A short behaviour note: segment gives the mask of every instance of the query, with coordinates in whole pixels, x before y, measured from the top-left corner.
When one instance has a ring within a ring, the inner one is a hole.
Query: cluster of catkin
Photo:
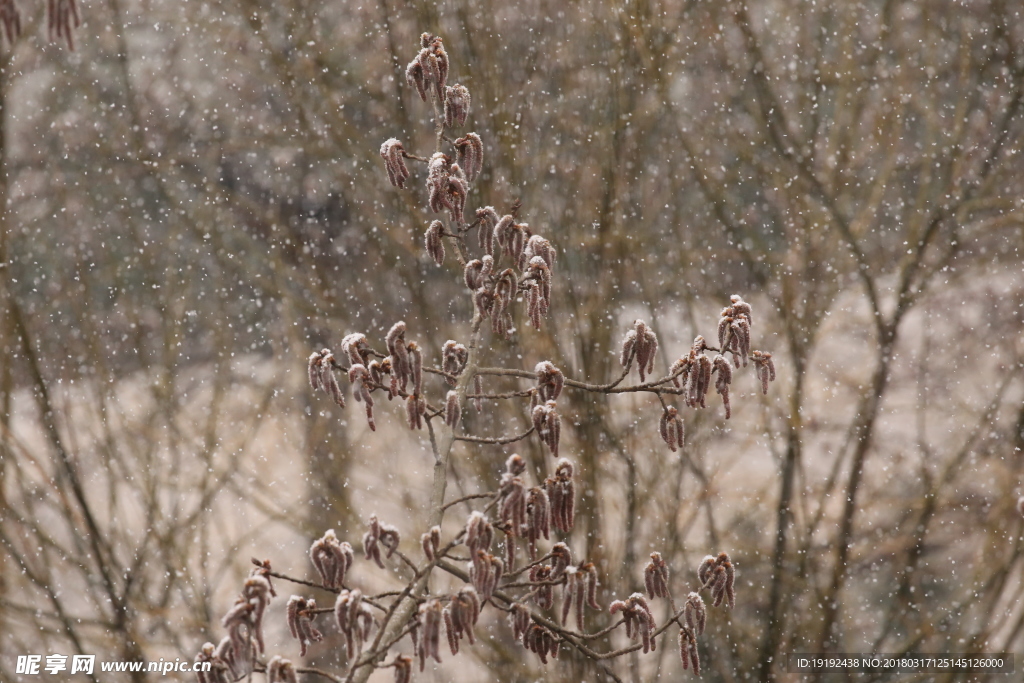
[[[355,400],[364,404],[369,428],[376,430],[372,392],[378,389],[385,389],[389,401],[399,396],[405,397],[406,417],[410,429],[423,429],[428,407],[423,394],[423,352],[415,341],[406,341],[406,323],[400,320],[391,327],[385,337],[388,356],[380,356],[369,345],[366,335],[359,333],[347,334],[342,341],[342,353],[349,363],[347,373]],[[325,348],[310,355],[308,361],[308,376],[311,388],[325,392],[341,407],[346,407],[345,399],[334,370],[344,370],[330,349]],[[446,373],[456,376],[462,371],[468,359],[468,350],[462,345],[450,340],[444,347],[443,360]],[[449,397],[445,416],[453,426],[457,422],[462,412],[457,400]]]
[[[750,349],[751,339],[751,306],[738,295],[732,295],[730,306],[722,310],[718,330],[720,349],[711,348],[703,336],[696,336],[690,350],[671,365],[668,377],[652,382],[650,386],[659,387],[671,379],[674,389],[658,391],[681,395],[688,408],[707,408],[706,397],[712,385],[722,398],[726,419],[731,418],[730,386],[733,380],[733,367],[745,366],[752,360],[763,391],[767,393],[768,383],[775,380],[775,367],[770,353]],[[624,337],[621,348],[620,361],[627,374],[635,359],[642,383],[652,373],[658,348],[657,336],[644,321],[638,319]],[[677,408],[662,402],[664,407],[659,424],[659,435],[672,451],[680,450],[685,440],[685,427]],[[713,358],[708,356],[707,352],[717,352]],[[725,354],[732,354],[731,365]]]
[[[464,279],[471,290],[477,315],[491,319],[492,332],[509,339],[515,330],[510,309],[521,293],[525,295],[528,317],[532,326],[539,328],[551,305],[551,272],[555,259],[555,251],[549,240],[532,232],[528,224],[517,220],[518,202],[502,217],[492,205],[477,209],[472,224],[466,221],[466,204],[471,186],[483,171],[484,148],[481,137],[472,131],[454,140],[440,134],[446,129],[464,126],[470,111],[472,97],[464,85],[447,85],[450,63],[441,38],[425,32],[421,37],[420,52],[406,69],[407,80],[425,102],[431,96],[443,111],[437,123],[440,139],[452,143],[454,157],[438,149],[427,161],[427,179],[428,205],[434,213],[446,212],[450,223],[448,229],[441,220],[431,221],[424,235],[426,254],[440,266],[445,261],[445,238],[461,242],[463,234],[474,228],[478,229],[478,243],[484,255],[464,263]],[[405,159],[424,160],[409,154],[398,138],[390,138],[382,144],[380,151],[391,185],[403,189],[410,175]],[[497,267],[502,255],[509,258],[512,266],[502,270]]]
[[[735,569],[728,555],[724,552],[715,557],[706,555],[698,570],[698,577],[703,588],[710,588],[714,606],[719,607],[724,600],[729,607],[733,607],[735,603],[735,592],[734,587]]]
[[[362,651],[363,645],[369,637],[375,625],[371,609],[362,599],[362,593],[358,590],[341,590],[336,600],[334,612],[339,631],[343,634],[349,659],[354,660]]]
[[[208,662],[212,665],[210,671],[197,671],[199,683],[227,683],[248,675],[252,670],[257,656],[265,652],[263,625],[265,613],[271,599],[276,596],[269,577],[269,562],[258,563],[244,584],[241,594],[222,619],[222,625],[228,633],[216,646],[209,642],[204,644],[196,658],[196,662]]]
[[[610,604],[609,609],[610,614],[614,615],[621,612],[625,625],[627,637],[641,640],[643,653],[647,653],[656,650],[656,640],[653,636],[656,626],[653,614],[645,597],[640,593],[634,593],[626,600],[615,600]]]
[[[399,545],[400,537],[398,530],[393,526],[381,523],[375,515],[370,515],[368,529],[364,534],[362,541],[365,558],[374,562],[379,568],[383,569],[384,565],[381,553],[381,547],[384,547],[387,552],[386,558],[390,558]]]
[[[346,575],[354,560],[353,547],[347,542],[339,542],[334,530],[330,529],[322,537],[313,543],[309,551],[312,563],[320,575],[324,586],[330,590],[337,590],[343,587]]]
[[[726,552],[716,557],[706,556],[697,570],[700,587],[698,591],[690,592],[683,607],[681,621],[677,616],[671,619],[679,625],[679,654],[684,670],[692,669],[696,675],[700,675],[701,667],[696,638],[704,633],[707,619],[706,607],[699,591],[710,589],[714,606],[720,606],[724,600],[729,608],[735,603],[734,584],[734,568]],[[647,602],[637,598],[638,594],[634,594],[629,600],[612,603],[616,610],[623,612],[628,634],[644,641],[644,652],[655,649],[654,635],[644,633],[644,618],[651,613]],[[675,610],[669,586],[670,570],[660,553],[653,552],[644,572],[645,586],[648,594],[652,600],[658,598],[669,600]],[[648,623],[650,631],[654,630],[653,620]]]

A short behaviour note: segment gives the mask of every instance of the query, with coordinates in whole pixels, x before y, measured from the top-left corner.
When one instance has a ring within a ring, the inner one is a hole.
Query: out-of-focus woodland
[[[444,340],[464,338],[472,308],[451,261],[439,270],[422,249],[428,221],[420,167],[403,193],[390,188],[377,148],[394,135],[413,153],[431,154],[431,118],[403,77],[422,30],[440,34],[473,98],[472,127],[484,139],[485,165],[473,206],[523,204],[522,216],[559,248],[552,319],[540,333],[522,324],[513,342],[495,341],[489,364],[528,369],[549,358],[574,378],[603,383],[618,375],[618,341],[638,316],[659,333],[662,375],[698,333],[709,335],[731,293],[752,302],[759,346],[774,352],[780,378],[765,397],[751,375],[739,375],[731,420],[720,409],[684,410],[686,447],[673,454],[658,437],[659,404],[631,394],[600,400],[578,391],[562,402],[564,450],[578,463],[581,495],[573,546],[601,566],[600,602],[640,589],[648,553],[659,549],[677,575],[689,577],[705,553],[727,550],[738,566],[736,609],[712,619],[701,651],[706,681],[796,680],[784,662],[789,652],[1024,652],[1024,520],[1014,507],[1024,485],[1024,106],[1024,2],[1006,1],[715,2],[638,0],[623,2],[301,2],[113,0],[83,4],[74,49],[46,39],[45,3],[19,0],[23,33],[0,50],[0,679],[14,681],[17,654],[97,654],[103,659],[190,658],[214,633],[254,555],[293,575],[309,575],[308,543],[330,527],[357,539],[368,515],[379,512],[417,539],[433,459],[396,404],[383,407],[374,435],[351,407],[343,412],[305,386],[305,357],[355,330],[379,337],[403,319],[437,366]],[[458,662],[460,680],[551,680],[599,680],[600,671],[569,656],[542,668],[496,616]],[[452,456],[451,491],[470,493],[492,487],[511,448],[460,444]],[[671,646],[614,663],[624,680],[680,680],[680,664]],[[530,425],[519,405],[492,405],[465,418],[477,434],[501,435]],[[335,633],[309,659],[328,669],[339,662]],[[278,600],[271,650],[292,656]],[[543,471],[546,452],[536,438],[515,450]],[[450,680],[444,669],[415,680]]]

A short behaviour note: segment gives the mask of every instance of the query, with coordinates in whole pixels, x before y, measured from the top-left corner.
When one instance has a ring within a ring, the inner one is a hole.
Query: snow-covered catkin
[[[727,553],[722,552],[717,557],[705,556],[698,569],[698,578],[701,583],[702,588],[709,588],[711,592],[712,602],[715,607],[720,606],[724,601],[728,607],[735,607],[735,568]]]
[[[453,377],[445,379],[449,385],[455,386],[457,382],[456,378],[460,375],[465,366],[468,361],[468,349],[463,345],[453,340],[448,340],[444,345],[442,351],[442,370]]]
[[[536,542],[542,537],[546,540],[550,538],[551,515],[548,495],[544,488],[534,487],[528,491],[526,506],[526,525],[524,535],[528,543],[528,549],[531,561],[536,560],[537,556]]]
[[[483,170],[483,148],[482,141],[479,135],[475,133],[467,133],[464,137],[457,139],[454,144],[457,151],[457,164],[462,167],[469,182],[474,182]],[[490,233],[498,219],[492,207],[486,207],[494,216],[488,227],[481,226],[481,237],[485,231]],[[480,218],[480,212],[485,210],[480,208],[477,212],[477,218]]]
[[[696,640],[692,632],[685,629],[681,629],[679,635],[679,649],[682,666],[685,671],[692,667],[694,674],[699,677],[701,673],[700,663]]]
[[[476,217],[478,224],[478,243],[480,248],[487,254],[493,256],[494,229],[500,219],[493,206],[488,206],[476,210]]]
[[[656,640],[653,635],[656,628],[655,620],[645,597],[640,593],[634,593],[626,600],[614,600],[609,607],[609,613],[613,615],[621,612],[625,625],[627,637],[635,640],[639,638],[642,642],[642,651],[645,653],[656,650]]]
[[[467,287],[471,290],[475,291],[481,288],[484,283],[484,279],[482,275],[483,265],[483,261],[479,259],[474,259],[467,263],[464,270],[464,280]]]
[[[555,401],[550,400],[533,408],[532,416],[534,427],[541,439],[548,447],[554,457],[558,457],[558,452],[560,437],[560,420]]]
[[[422,352],[419,346],[416,342],[411,342],[406,346],[408,356],[410,377],[413,385],[413,393],[418,396],[422,394],[423,364]]]
[[[404,188],[404,185],[410,174],[404,160],[404,149],[402,143],[395,138],[390,138],[382,144],[380,151],[380,155],[384,160],[390,183],[394,186],[400,188]]]
[[[471,97],[467,88],[461,84],[445,87],[444,112],[445,126],[451,128],[456,126],[461,127],[465,125],[471,106]]]
[[[659,552],[652,552],[650,556],[652,561],[646,566],[644,575],[645,579],[645,585],[648,595],[653,598],[669,598],[669,589],[668,585],[669,577],[669,568]]]
[[[308,379],[312,390],[316,391],[321,389],[320,378],[320,368],[322,357],[322,353],[318,351],[314,351],[308,358]]]
[[[542,361],[535,366],[535,370],[537,377],[537,389],[538,395],[541,401],[553,401],[557,400],[564,386],[564,375],[554,364],[549,361]]]
[[[755,365],[755,369],[761,384],[763,394],[767,395],[769,382],[774,381],[776,377],[775,368],[771,353],[758,351],[752,351],[751,358]]]
[[[371,515],[368,521],[368,530],[364,534],[362,541],[364,554],[365,559],[373,561],[382,570],[384,566],[380,550],[381,545],[384,545],[383,540],[386,528],[393,532],[394,545],[390,549],[388,554],[389,558],[391,553],[397,545],[397,531],[392,527],[387,527],[380,523],[376,515]]]
[[[440,642],[440,629],[443,618],[443,606],[440,600],[434,599],[426,602],[420,606],[419,611],[420,634],[417,644],[417,654],[419,659],[420,671],[424,671],[426,659],[433,658],[436,662],[441,663],[439,646]]]
[[[375,424],[373,412],[374,403],[369,391],[372,387],[372,378],[366,367],[360,364],[355,364],[350,367],[349,372],[349,380],[352,385],[353,397],[358,402],[363,402],[365,406],[368,423],[371,430],[375,431]]]
[[[425,556],[428,561],[432,562],[437,558],[440,546],[440,538],[441,530],[439,526],[435,526],[421,536],[421,545]]]
[[[322,537],[313,543],[309,551],[311,560],[321,577],[323,583],[326,588],[332,590],[340,589],[344,583],[346,574],[353,561],[353,551],[351,545],[346,542],[339,542],[334,530],[330,529]]]
[[[461,405],[456,391],[452,390],[447,393],[445,405],[445,423],[453,429],[460,423],[461,417]]]
[[[278,655],[272,658],[267,665],[267,683],[297,683],[296,671],[292,662]]]
[[[350,333],[343,338],[341,344],[342,351],[348,358],[351,365],[360,364],[366,366],[372,353],[368,345],[367,340],[365,335],[361,333]]]
[[[549,269],[554,267],[555,259],[555,250],[549,240],[539,235],[534,235],[529,238],[524,249],[524,262],[529,263],[536,256],[540,256],[545,262]]]
[[[673,452],[682,447],[685,436],[685,428],[676,408],[672,406],[668,406],[662,414],[659,426],[659,430],[661,437]]]
[[[300,641],[300,656],[306,656],[308,645],[312,643],[321,641],[323,636],[312,624],[316,617],[316,602],[313,598],[308,599],[293,595],[288,601],[286,611],[287,620],[291,634]]]
[[[731,410],[729,389],[732,379],[732,369],[728,361],[721,354],[717,354],[713,361],[713,372],[718,374],[715,384],[716,391],[722,396],[725,410],[725,416],[727,420],[731,417]]]
[[[539,299],[538,299],[540,314],[545,316],[550,308],[551,298],[551,270],[543,258],[538,255],[530,259],[528,266],[528,277],[537,283],[539,290]]]
[[[571,531],[574,525],[575,503],[575,485],[572,478],[573,474],[573,464],[563,457],[558,463],[554,476],[546,479],[545,485],[550,511],[551,525],[560,531],[565,532]]]
[[[697,635],[703,635],[706,625],[706,610],[704,602],[698,593],[694,592],[690,592],[684,610],[684,620],[688,628]]]
[[[529,627],[531,620],[529,609],[524,605],[520,603],[512,603],[509,615],[509,621],[513,631],[513,635],[516,640],[521,640]]]
[[[498,490],[499,498],[499,520],[508,526],[508,536],[514,536],[520,535],[526,522],[526,489],[521,477],[506,472],[502,475]]]
[[[435,220],[430,223],[425,233],[425,248],[429,257],[439,266],[442,266],[445,256],[445,250],[443,242],[443,235],[444,231],[442,221]]]

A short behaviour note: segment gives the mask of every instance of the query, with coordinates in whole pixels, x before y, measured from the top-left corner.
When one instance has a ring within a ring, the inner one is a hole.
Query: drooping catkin
[[[706,625],[706,609],[703,600],[697,592],[689,592],[687,602],[684,608],[684,619],[687,626],[697,635],[703,635]]]
[[[444,110],[445,127],[451,128],[456,126],[461,127],[465,125],[471,106],[471,96],[468,89],[464,86],[460,84],[445,87]]]
[[[476,217],[478,224],[478,246],[487,254],[493,256],[494,252],[493,244],[495,227],[500,220],[493,206],[488,206],[476,210]]]
[[[776,377],[775,368],[771,353],[758,351],[752,351],[751,358],[755,366],[755,370],[760,381],[763,394],[767,395],[769,382],[774,381]]]
[[[297,683],[296,671],[291,661],[278,655],[272,658],[267,665],[267,683]]]
[[[735,607],[735,592],[734,588],[735,576],[735,568],[727,553],[723,552],[716,557],[708,555],[703,560],[698,569],[698,578],[701,583],[702,588],[710,588],[712,600],[714,607],[720,606],[724,601],[728,607]]]
[[[522,478],[507,471],[501,478],[498,491],[499,520],[508,527],[508,535],[513,537],[521,534],[526,522],[526,488]]]
[[[673,452],[682,447],[685,439],[685,428],[676,408],[672,406],[668,406],[663,412],[661,418],[659,426],[659,430],[661,437]]]
[[[461,420],[461,405],[456,391],[452,390],[446,394],[445,411],[445,423],[453,429],[457,427]]]
[[[344,583],[347,571],[352,565],[354,557],[352,546],[346,542],[339,542],[334,530],[330,529],[322,537],[313,543],[309,551],[311,560],[318,572],[325,587],[332,590],[340,589]]]
[[[421,51],[413,61],[406,68],[406,78],[410,85],[414,87],[422,100],[426,102],[428,91],[436,97],[438,102],[443,102],[449,69],[449,63],[441,38],[425,32],[421,37]]]
[[[384,160],[390,183],[394,186],[400,188],[404,188],[404,185],[410,174],[404,160],[404,148],[401,142],[394,138],[390,138],[381,145],[380,151],[380,155]]]
[[[373,412],[374,403],[370,392],[373,387],[372,378],[368,370],[362,364],[355,364],[350,367],[349,372],[349,379],[352,386],[353,396],[356,401],[364,403],[369,427],[373,432],[376,429]]]
[[[652,598],[668,598],[670,595],[668,583],[669,579],[669,568],[659,552],[652,552],[650,556],[652,561],[646,566],[644,574],[645,581],[645,585],[648,595]]]
[[[483,170],[483,148],[482,141],[479,135],[475,133],[467,133],[464,137],[457,139],[454,144],[457,152],[457,163],[463,169],[469,182],[474,182]],[[486,209],[478,209],[476,213],[478,220],[481,216],[481,212],[488,216],[489,226],[480,225],[480,232],[481,238],[485,232],[489,234],[498,220],[493,207],[486,207]],[[489,249],[485,251],[490,253]]]
[[[440,546],[440,538],[441,530],[439,526],[435,526],[421,536],[421,546],[424,552],[425,557],[429,562],[433,562],[437,558]]]
[[[449,340],[445,342],[442,351],[442,370],[452,376],[446,379],[449,385],[455,386],[457,382],[456,378],[461,374],[468,360],[468,349],[463,345],[453,340]]]
[[[538,396],[541,401],[556,401],[558,398],[564,386],[564,375],[554,364],[549,361],[541,361],[535,367],[535,372],[537,376],[537,388]]]
[[[343,338],[341,344],[342,351],[349,360],[350,365],[357,365],[355,364],[367,365],[372,354],[372,350],[369,347],[366,336],[361,333],[350,333]]]
[[[557,658],[559,646],[557,638],[547,628],[535,623],[528,627],[522,637],[523,646],[538,655],[543,664],[548,664],[548,657]]]
[[[620,356],[620,364],[626,368],[632,360],[636,359],[641,382],[645,381],[647,375],[653,371],[653,366],[658,347],[658,340],[656,335],[646,324],[643,320],[637,319],[634,323],[634,329],[628,332],[623,341]]]
[[[306,656],[308,646],[312,643],[321,641],[324,636],[312,625],[317,615],[317,605],[314,599],[294,595],[288,601],[286,611],[286,618],[292,637],[298,639],[300,644],[300,656]]]
[[[358,590],[342,590],[337,597],[334,610],[335,619],[339,630],[345,636],[347,656],[351,662],[361,654],[363,645],[370,635],[375,624],[371,608],[362,599],[362,593]]]
[[[555,401],[550,400],[535,407],[532,412],[533,425],[542,441],[547,446],[554,457],[558,457],[558,452],[560,437],[560,420]]]
[[[627,637],[635,640],[640,639],[642,643],[642,651],[646,653],[656,650],[656,640],[653,636],[656,626],[655,620],[645,597],[640,593],[634,593],[626,600],[615,600],[609,606],[609,614],[614,615],[621,612],[624,621]]]
[[[731,410],[729,389],[732,379],[732,368],[723,355],[719,354],[714,357],[712,368],[712,372],[717,374],[717,378],[715,384],[716,391],[722,396],[726,419],[731,418]]]
[[[434,261],[437,266],[443,265],[445,254],[445,250],[443,240],[444,229],[441,221],[436,220],[431,222],[426,231],[424,237],[425,248],[429,257]]]
[[[554,476],[547,478],[545,482],[545,487],[548,498],[552,526],[565,533],[571,531],[574,525],[575,505],[575,485],[573,479],[573,464],[563,457],[558,463]]]
[[[537,550],[536,543],[542,537],[547,541],[550,537],[551,515],[548,494],[544,488],[534,487],[528,491],[526,505],[526,525],[524,535],[528,543],[528,550],[531,561],[535,561],[537,557]]]
[[[701,674],[701,668],[695,635],[690,631],[686,629],[681,629],[679,635],[679,649],[681,661],[684,671],[692,667],[694,674],[699,677]]]
[[[441,663],[440,648],[440,632],[443,619],[443,605],[440,600],[432,599],[422,604],[418,610],[419,630],[417,645],[417,654],[419,661],[419,670],[424,671],[426,659],[433,658],[437,663]]]

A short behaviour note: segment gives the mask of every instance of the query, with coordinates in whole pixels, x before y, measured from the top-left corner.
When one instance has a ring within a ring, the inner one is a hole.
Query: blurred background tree
[[[0,678],[15,681],[14,656],[42,650],[117,658],[190,657],[227,604],[253,553],[307,571],[303,550],[328,527],[355,527],[373,508],[421,509],[430,459],[416,439],[377,439],[302,388],[304,357],[355,329],[380,336],[397,319],[438,341],[459,337],[469,307],[449,272],[439,272],[421,248],[428,217],[413,193],[390,192],[376,150],[386,138],[428,139],[431,120],[402,77],[420,31],[440,33],[474,99],[474,127],[485,142],[487,162],[473,205],[524,203],[524,218],[559,246],[559,321],[538,335],[529,329],[504,348],[506,366],[551,359],[575,378],[604,381],[615,373],[618,341],[636,316],[653,322],[667,367],[734,292],[750,301],[782,375],[772,397],[737,402],[734,419],[688,411],[686,452],[670,454],[657,437],[658,408],[632,397],[569,403],[566,442],[584,477],[576,552],[600,560],[606,590],[638,586],[646,553],[659,548],[676,572],[689,571],[709,547],[729,551],[740,567],[740,603],[731,620],[712,620],[704,676],[719,680],[787,678],[784,656],[795,651],[984,652],[1024,650],[1021,519],[1012,510],[1020,486],[1024,443],[1021,105],[1024,63],[1020,1],[723,2],[633,0],[621,3],[351,2],[110,0],[85,6],[74,49],[43,40],[43,5],[21,0],[22,36],[4,43],[0,73],[0,242],[2,450],[0,509]],[[469,491],[496,477],[509,451],[492,446],[456,452],[452,481]],[[522,681],[537,676],[501,626],[468,654],[487,668],[514,662]],[[674,675],[679,665],[664,652],[620,664],[634,680]],[[527,419],[495,410],[471,418],[475,430],[501,435]],[[597,676],[568,658],[546,669],[549,681]],[[327,646],[313,655],[328,663],[340,656]],[[523,456],[544,462],[535,442]]]

